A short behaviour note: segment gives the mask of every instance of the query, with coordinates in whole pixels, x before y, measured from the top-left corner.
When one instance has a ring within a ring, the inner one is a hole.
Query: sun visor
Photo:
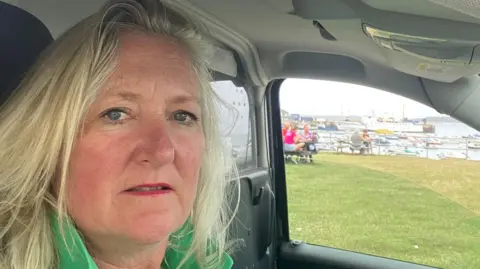
[[[460,78],[474,75],[480,73],[480,40],[473,39],[469,40],[446,38],[439,38],[407,34],[379,29],[368,24],[364,23],[363,28],[366,35],[379,47],[383,49],[385,57],[388,59],[391,66],[400,71],[413,75],[443,82],[453,82]]]
[[[472,62],[472,56],[477,43],[450,39],[443,39],[426,37],[410,35],[381,30],[368,25],[369,24],[364,24],[364,32],[378,45],[384,48],[401,52],[413,56],[442,64],[467,65]]]

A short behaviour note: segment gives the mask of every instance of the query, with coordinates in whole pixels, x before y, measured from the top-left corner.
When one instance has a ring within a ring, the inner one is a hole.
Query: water
[[[471,149],[467,148],[467,144],[471,139],[463,138],[479,133],[476,130],[462,123],[446,123],[440,122],[438,123],[433,123],[436,127],[436,132],[434,136],[438,138],[447,137],[454,138],[456,139],[442,139],[443,143],[435,148],[428,148],[420,147],[416,148],[413,146],[406,146],[409,150],[418,152],[418,157],[421,157],[433,159],[439,159],[439,155],[443,154],[451,157],[455,156],[461,158],[478,161],[480,161],[480,149]],[[392,141],[390,145],[383,146],[373,145],[372,149],[374,154],[387,154],[388,150],[396,146],[402,151],[405,146],[402,140]],[[344,135],[332,132],[326,137],[333,135],[336,137]],[[417,136],[421,137],[426,135],[421,134]],[[472,142],[480,142],[479,140]]]
[[[462,123],[432,123],[435,125],[436,135],[439,136],[457,136],[459,137],[472,135],[479,132],[474,129]]]
[[[434,123],[436,127],[436,135],[440,137],[446,137],[444,136],[453,137],[466,137],[480,132],[472,128],[465,124],[461,123]],[[441,145],[442,149],[434,150],[429,150],[429,153],[436,154],[442,152],[455,152],[455,154],[463,153],[467,156],[472,160],[480,160],[480,150],[476,149],[467,149],[465,145],[469,139],[465,139],[461,145],[464,146],[462,149],[458,149],[458,144],[447,144]]]

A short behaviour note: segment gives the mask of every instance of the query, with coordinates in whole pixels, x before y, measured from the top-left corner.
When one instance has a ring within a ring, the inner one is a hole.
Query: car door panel
[[[273,261],[270,249],[272,238],[272,223],[274,199],[273,193],[270,184],[270,174],[267,169],[255,169],[240,173],[240,201],[234,221],[232,224],[232,232],[235,238],[241,239],[238,243],[238,248],[233,255],[234,263],[233,268],[243,269],[250,268],[270,268]],[[235,204],[238,200],[238,196],[231,199]]]
[[[433,267],[424,266],[390,259],[343,250],[326,247],[311,245],[305,243],[301,241],[293,241],[288,243],[283,243],[280,249],[278,268],[281,269],[300,268],[305,269],[313,268],[330,269],[414,269],[433,269]]]

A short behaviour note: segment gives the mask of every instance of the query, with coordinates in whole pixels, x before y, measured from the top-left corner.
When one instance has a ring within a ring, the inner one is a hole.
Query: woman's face
[[[69,212],[76,224],[88,240],[120,244],[134,241],[142,244],[159,242],[181,226],[186,221],[193,206],[205,144],[201,121],[202,117],[198,97],[198,84],[185,51],[169,39],[142,35],[130,35],[120,40],[119,65],[87,113],[83,132],[76,144],[71,157],[71,169],[68,181],[68,206]]]

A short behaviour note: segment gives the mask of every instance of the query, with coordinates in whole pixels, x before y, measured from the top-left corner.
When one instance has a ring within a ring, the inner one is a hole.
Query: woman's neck
[[[99,269],[160,269],[165,253],[168,240],[164,240],[164,242],[150,245],[141,245],[130,242],[126,242],[122,240],[108,240],[94,240],[95,242],[89,240],[89,244],[87,244],[87,248],[93,258]]]

